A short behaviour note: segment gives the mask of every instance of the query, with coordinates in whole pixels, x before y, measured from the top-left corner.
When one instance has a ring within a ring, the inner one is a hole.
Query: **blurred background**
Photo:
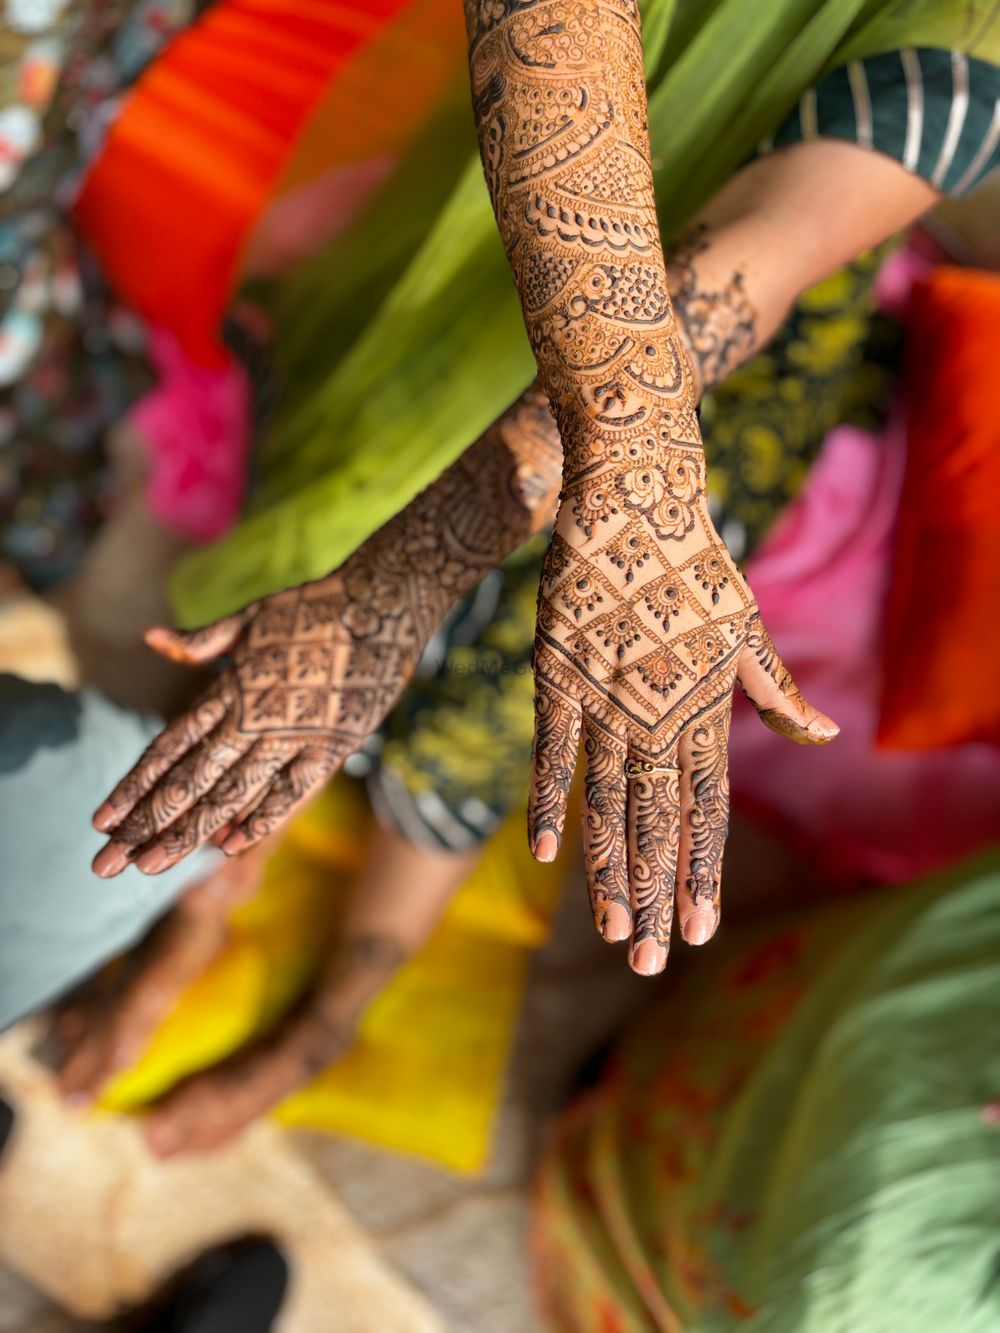
[[[748,33],[735,5],[644,5],[654,164],[677,312],[695,352],[726,366],[701,403],[712,512],[802,693],[842,726],[829,750],[792,748],[737,699],[730,743],[731,818],[720,933],[706,951],[675,944],[665,976],[647,981],[593,931],[576,835],[552,866],[532,860],[523,834],[532,728],[531,642],[545,522],[442,615],[408,685],[365,744],[302,812],[239,858],[206,844],[159,876],[95,877],[93,810],[170,719],[184,714],[220,670],[155,653],[142,639],[149,625],[201,626],[383,546],[382,527],[457,460],[533,377],[532,361],[478,166],[460,6],[449,0],[5,0],[0,23],[0,1332],[124,1329],[519,1333],[535,1329],[973,1333],[1000,1328],[1000,524],[1000,17],[987,6],[777,5]],[[675,158],[678,72],[702,60],[706,87]],[[749,96],[792,42],[799,80]],[[376,592],[349,562],[343,582],[355,616],[371,611]]]

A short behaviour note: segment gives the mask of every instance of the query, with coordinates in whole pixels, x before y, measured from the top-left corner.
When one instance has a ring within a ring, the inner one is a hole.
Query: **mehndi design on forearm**
[[[710,251],[710,234],[706,223],[700,223],[670,246],[666,253],[668,283],[682,340],[692,360],[702,394],[707,393],[754,353],[757,343],[757,311],[747,293],[745,275],[741,269],[734,269],[723,285],[708,284],[698,271],[697,259]]]
[[[699,943],[714,931],[722,850],[727,830],[726,747],[732,689],[737,676],[766,718],[781,716],[801,742],[829,740],[837,728],[801,702],[776,656],[757,656],[750,641],[763,633],[752,595],[711,524],[705,498],[705,469],[696,414],[696,390],[668,297],[667,273],[658,235],[648,143],[641,36],[635,0],[466,0],[473,98],[485,173],[543,386],[552,402],[564,446],[564,484],[556,528],[542,574],[535,655],[536,732],[528,835],[538,857],[551,860],[559,843],[581,734],[585,752],[584,843],[595,922],[607,939],[632,938],[631,965],[643,973],[657,972],[665,963],[676,896],[684,937]]]
[[[531,342],[571,463],[570,477],[595,459],[621,462],[627,455],[606,440],[606,429],[644,423],[668,427],[671,441],[699,443],[691,381],[684,373],[658,232],[649,156],[638,7],[631,0],[466,0],[473,95],[485,172],[503,240],[514,273]]]
[[[238,824],[225,843],[227,852],[241,851],[278,827],[377,728],[402,691],[429,640],[455,601],[551,518],[558,489],[562,449],[544,396],[531,388],[450,469],[328,577],[270,597],[207,628],[186,634],[160,630],[150,643],[180,660],[198,663],[230,651],[234,659],[195,706],[165,729],[95,815],[95,823],[112,838],[94,863],[98,874],[117,874],[140,849],[136,864],[147,873],[157,873],[229,825]]]

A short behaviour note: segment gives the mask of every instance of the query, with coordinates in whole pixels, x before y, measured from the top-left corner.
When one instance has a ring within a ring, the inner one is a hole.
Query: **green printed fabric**
[[[661,998],[622,1044],[596,1091],[567,1115],[540,1172],[535,1230],[538,1279],[554,1333],[993,1333],[1000,1325],[1000,1129],[981,1116],[1000,1085],[1000,854],[996,851],[918,885],[866,893],[825,910],[811,903],[792,916],[733,925],[697,957],[673,960]]]

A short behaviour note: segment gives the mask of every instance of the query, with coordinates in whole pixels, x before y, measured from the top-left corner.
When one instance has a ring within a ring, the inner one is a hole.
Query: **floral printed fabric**
[[[195,15],[195,0],[6,0],[0,19],[0,547],[35,582],[51,582],[70,571],[100,516],[103,436],[147,383],[140,326],[112,303],[97,270],[81,252],[66,216],[87,163],[98,150],[121,93],[172,35]]]

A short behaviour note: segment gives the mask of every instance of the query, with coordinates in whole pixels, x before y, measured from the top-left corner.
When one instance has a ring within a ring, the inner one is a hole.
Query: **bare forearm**
[[[479,853],[445,853],[415,846],[398,834],[378,828],[371,841],[365,864],[348,904],[334,954],[321,977],[311,1003],[305,1008],[296,1031],[307,1077],[345,1053],[356,1039],[357,1029],[370,1003],[384,990],[398,970],[419,952],[436,928],[453,897],[474,869]]]

